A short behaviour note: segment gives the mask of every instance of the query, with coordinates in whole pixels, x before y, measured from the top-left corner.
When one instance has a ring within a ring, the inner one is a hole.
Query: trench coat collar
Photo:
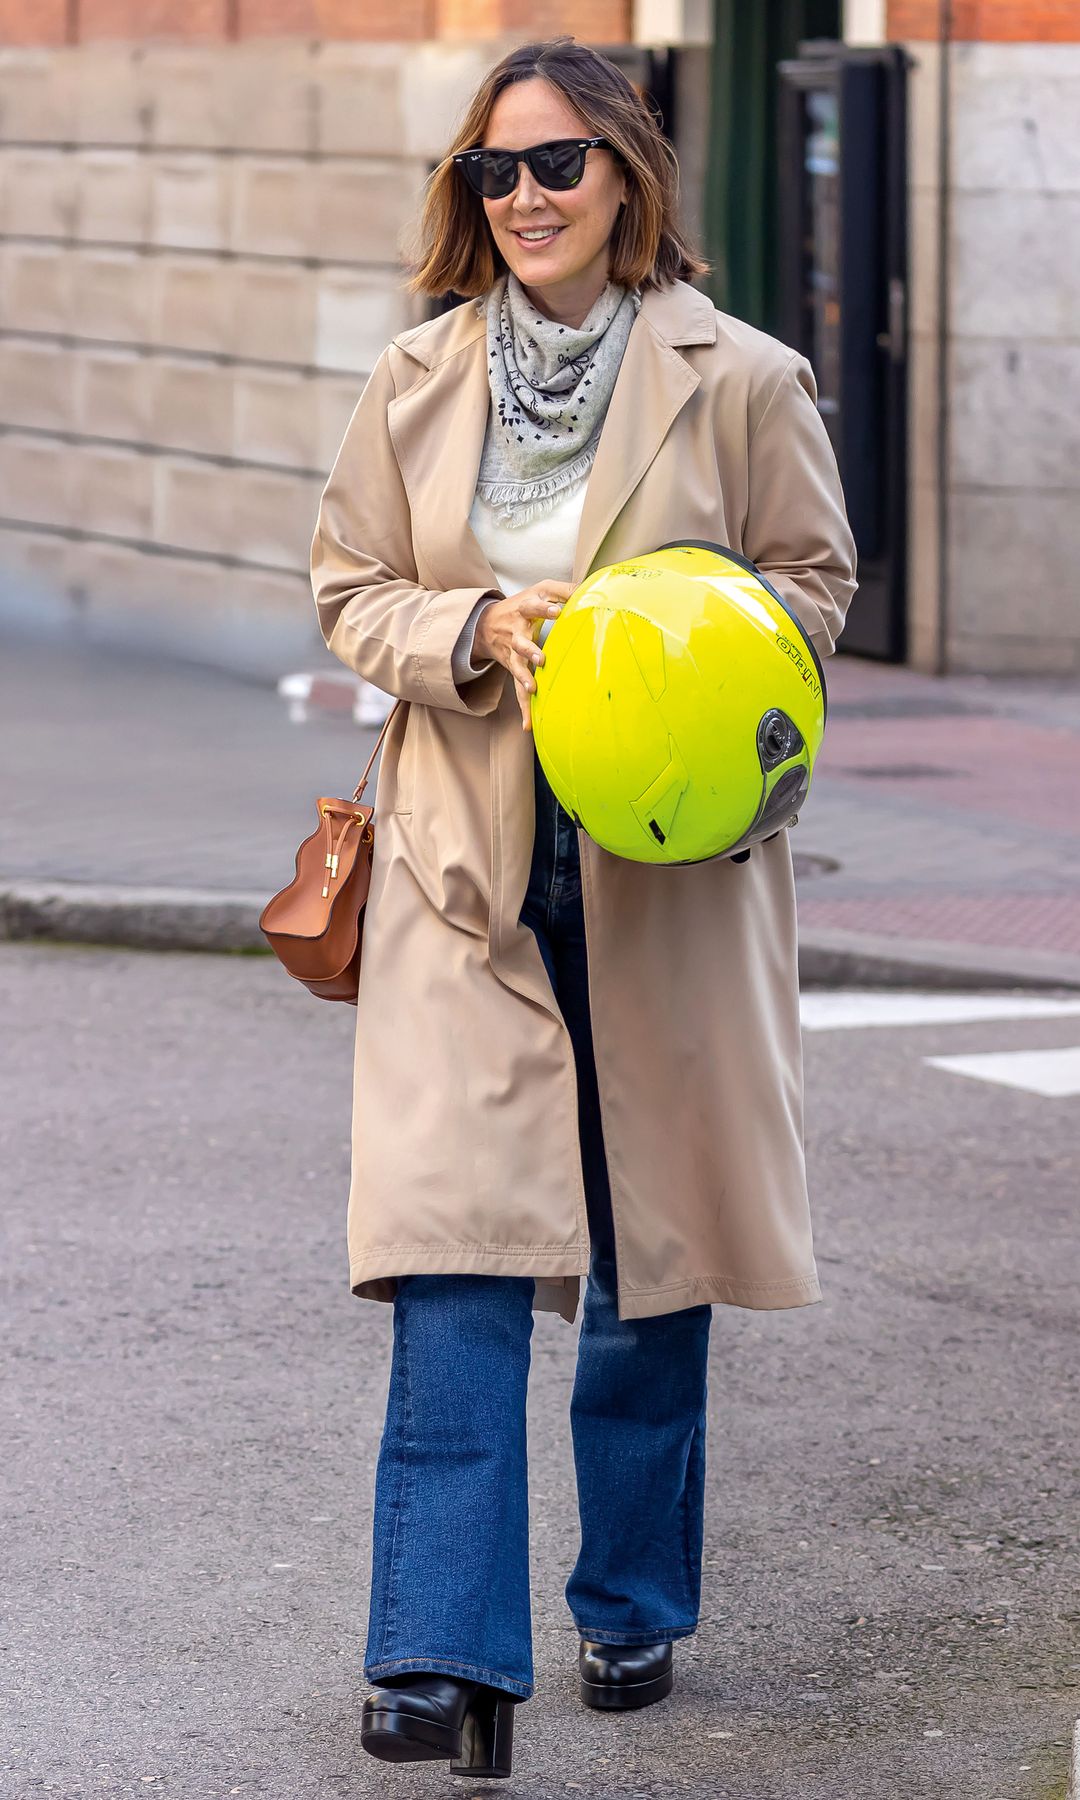
[[[427,372],[388,406],[388,423],[410,504],[414,536],[436,578],[448,589],[478,585],[497,589],[496,577],[468,523],[484,441],[490,398],[485,354],[486,328],[482,312],[469,302],[440,318],[399,335],[394,342]],[[586,490],[572,577],[576,585],[588,574],[612,524],[651,464],[670,427],[701,379],[679,349],[716,342],[716,312],[707,297],[681,281],[663,290],[646,290],[627,343]]]

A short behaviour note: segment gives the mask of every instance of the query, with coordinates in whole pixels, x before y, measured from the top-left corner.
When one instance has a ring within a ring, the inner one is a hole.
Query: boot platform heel
[[[479,1690],[462,1722],[460,1756],[450,1762],[450,1773],[467,1774],[474,1778],[507,1778],[511,1776],[514,1711],[514,1702],[503,1692],[491,1688]]]

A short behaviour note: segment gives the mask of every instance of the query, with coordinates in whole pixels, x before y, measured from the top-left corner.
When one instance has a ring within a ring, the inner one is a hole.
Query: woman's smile
[[[551,244],[565,230],[565,226],[553,225],[552,226],[538,227],[509,228],[520,244],[526,248]]]

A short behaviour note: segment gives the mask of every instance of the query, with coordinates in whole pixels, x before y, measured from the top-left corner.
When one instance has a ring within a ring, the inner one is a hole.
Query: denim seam
[[[391,1624],[395,1614],[400,1566],[399,1557],[402,1535],[402,1523],[405,1513],[409,1471],[408,1453],[412,1426],[412,1406],[411,1385],[405,1333],[406,1329],[405,1312],[403,1308],[398,1319],[399,1333],[398,1349],[400,1354],[403,1386],[403,1419],[401,1439],[401,1470],[390,1555],[380,1652],[380,1657],[385,1658],[391,1635]]]
[[[683,1498],[683,1525],[684,1567],[688,1613],[695,1611],[693,1560],[691,1555],[690,1540],[691,1519],[690,1510],[690,1488],[691,1464],[700,1455],[699,1434],[702,1430],[704,1413],[701,1412],[695,1424],[691,1437],[687,1468],[687,1478],[684,1483]]]

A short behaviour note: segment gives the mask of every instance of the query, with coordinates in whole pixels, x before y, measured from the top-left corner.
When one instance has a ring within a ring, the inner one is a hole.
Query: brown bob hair
[[[482,143],[496,98],[510,85],[536,77],[549,82],[579,114],[588,134],[606,136],[625,165],[629,195],[612,231],[610,279],[627,287],[660,287],[707,272],[708,265],[694,253],[678,224],[678,166],[675,154],[637,90],[611,60],[568,36],[523,45],[511,51],[484,77],[445,156],[429,180],[409,289],[439,296],[454,292],[467,299],[485,294],[507,267],[489,232],[481,199],[469,189],[451,160],[454,154]]]

